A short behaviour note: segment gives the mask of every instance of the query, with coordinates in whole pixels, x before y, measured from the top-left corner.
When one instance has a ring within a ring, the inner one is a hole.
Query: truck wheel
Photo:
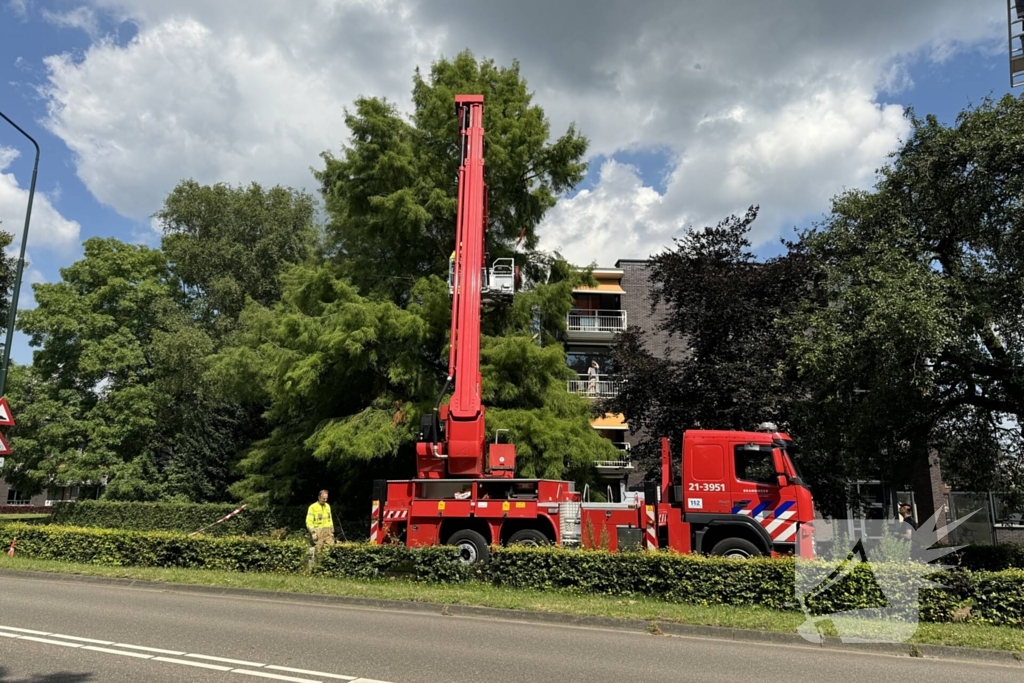
[[[508,545],[517,545],[534,547],[548,545],[550,541],[545,534],[537,530],[531,529],[523,529],[513,534],[508,541]]]
[[[478,532],[468,529],[455,532],[449,539],[447,545],[456,546],[459,550],[459,559],[464,564],[487,563],[490,558],[490,552],[486,539]]]
[[[760,556],[763,554],[759,548],[751,542],[741,538],[727,538],[717,543],[712,549],[711,554],[730,558],[745,559]]]

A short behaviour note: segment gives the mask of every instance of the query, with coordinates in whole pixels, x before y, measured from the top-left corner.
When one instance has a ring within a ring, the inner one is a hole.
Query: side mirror
[[[784,474],[777,474],[777,484],[781,489],[789,485],[788,477]]]

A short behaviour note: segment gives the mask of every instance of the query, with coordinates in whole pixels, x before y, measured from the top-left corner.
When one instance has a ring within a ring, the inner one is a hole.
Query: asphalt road
[[[237,683],[276,680],[309,681],[386,681],[391,683],[581,681],[592,683],[677,683],[691,681],[816,683],[827,680],[888,680],[906,683],[1022,681],[1022,666],[899,657],[796,646],[735,642],[455,616],[299,602],[271,597],[219,596],[146,586],[106,585],[0,574],[0,683],[46,683],[203,681]]]

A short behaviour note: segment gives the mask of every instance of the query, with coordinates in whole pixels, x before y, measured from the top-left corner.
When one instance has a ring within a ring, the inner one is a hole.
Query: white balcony
[[[568,381],[567,386],[569,393],[596,399],[614,398],[618,393],[621,382],[606,375],[589,376],[585,374],[580,374],[577,379]]]
[[[627,324],[627,315],[625,310],[574,310],[568,314],[566,319],[567,329],[567,338],[572,341],[604,341],[611,343],[615,334],[625,331]]]
[[[598,475],[602,478],[618,479],[631,474],[635,469],[635,467],[629,458],[628,444],[618,444],[617,442],[616,447],[626,446],[623,454],[622,459],[613,461],[595,461],[594,466]]]

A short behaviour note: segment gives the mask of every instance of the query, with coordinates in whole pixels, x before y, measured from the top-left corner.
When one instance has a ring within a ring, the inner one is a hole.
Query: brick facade
[[[621,285],[624,291],[622,308],[627,312],[628,325],[640,328],[643,332],[648,350],[656,356],[663,357],[678,357],[686,352],[686,343],[679,338],[671,336],[659,328],[666,318],[666,312],[661,304],[652,310],[652,287],[648,261],[623,259],[616,262],[615,267],[623,271]]]
[[[998,544],[1007,543],[1024,544],[1024,528],[1014,528],[996,527],[996,540]]]
[[[660,329],[667,316],[663,305],[653,306],[652,282],[650,276],[649,262],[645,260],[629,259],[621,259],[615,263],[615,267],[623,271],[621,285],[625,293],[622,299],[622,308],[626,311],[629,327],[638,327],[642,332],[646,348],[656,357],[669,358],[680,358],[685,356],[688,349],[684,340]],[[647,435],[642,429],[630,434],[625,438],[631,445],[635,445]],[[638,478],[642,479],[642,474],[638,473],[629,483],[636,485]]]

